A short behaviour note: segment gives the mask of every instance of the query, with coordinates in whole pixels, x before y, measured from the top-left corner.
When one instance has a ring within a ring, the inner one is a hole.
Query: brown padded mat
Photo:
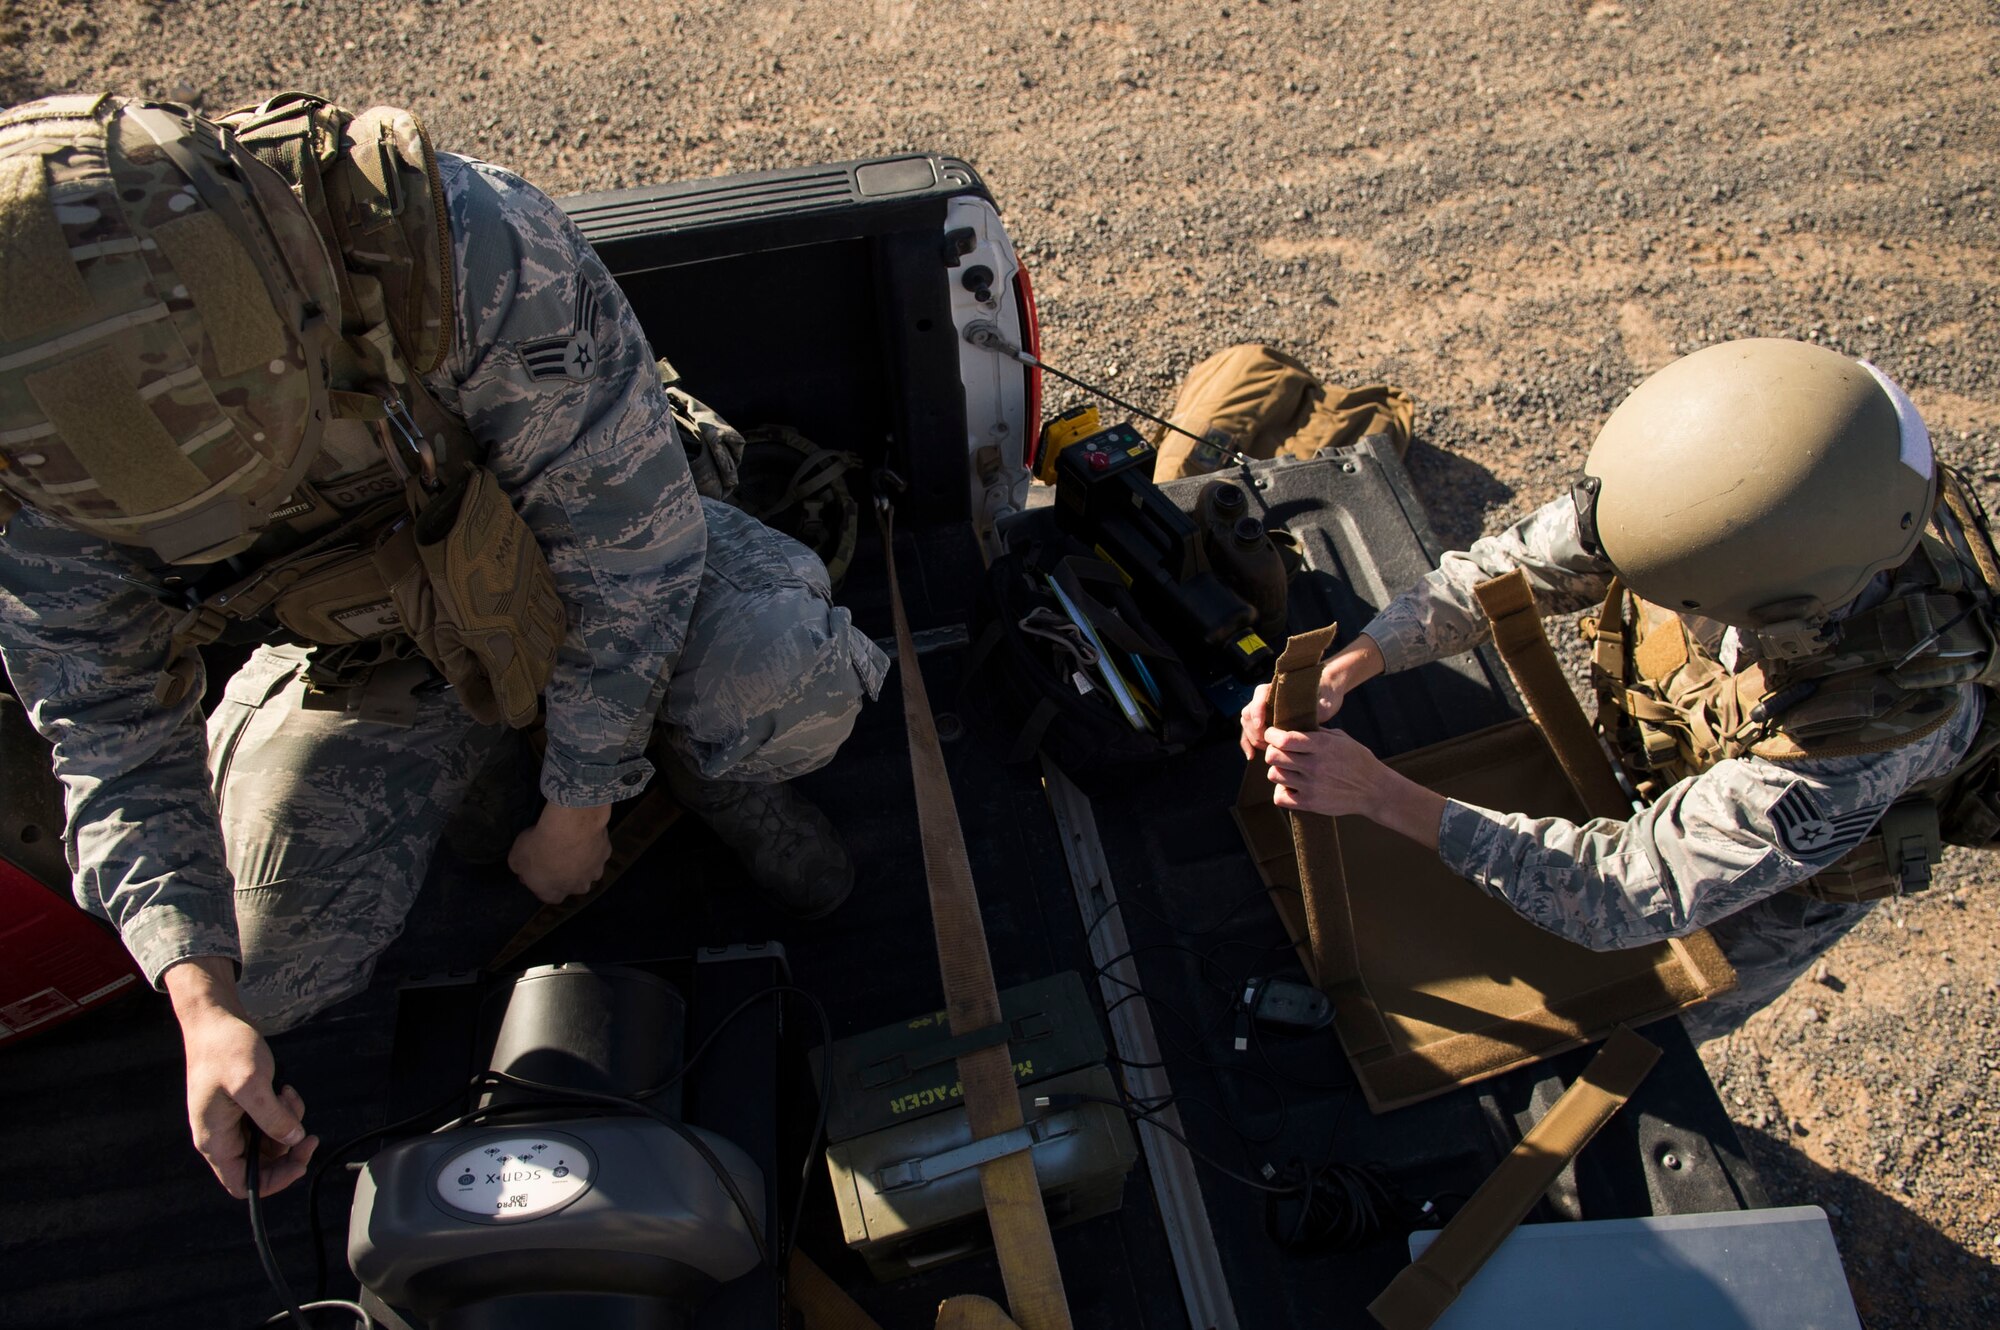
[[[1706,932],[1644,948],[1598,954],[1542,930],[1447,869],[1436,854],[1358,817],[1338,818],[1338,870],[1316,885],[1324,899],[1346,897],[1359,976],[1330,986],[1341,1038],[1372,1111],[1412,1103],[1604,1037],[1619,1024],[1635,1025],[1670,1014],[1734,986],[1735,975]],[[1434,790],[1469,804],[1582,821],[1588,817],[1549,745],[1532,721],[1519,719],[1391,760],[1391,767]],[[1261,761],[1248,767],[1234,815],[1303,961],[1316,980],[1289,818],[1270,803],[1271,788]]]

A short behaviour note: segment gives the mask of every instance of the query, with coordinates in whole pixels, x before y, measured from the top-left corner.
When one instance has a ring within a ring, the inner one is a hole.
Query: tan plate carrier
[[[1630,950],[1598,953],[1546,932],[1450,871],[1434,852],[1364,820],[1276,809],[1262,762],[1247,770],[1234,813],[1247,845],[1311,976],[1334,1000],[1338,1032],[1371,1109],[1381,1113],[1602,1038],[1619,1024],[1641,1024],[1693,1005],[1735,985],[1735,974],[1706,932]],[[1534,715],[1395,758],[1389,766],[1432,790],[1472,805],[1583,821],[1594,815],[1627,818],[1631,810],[1543,635],[1524,578],[1518,572],[1480,586],[1498,644]],[[1271,710],[1276,727],[1300,731],[1316,728],[1318,666],[1336,631],[1332,627],[1291,638],[1277,666]]]

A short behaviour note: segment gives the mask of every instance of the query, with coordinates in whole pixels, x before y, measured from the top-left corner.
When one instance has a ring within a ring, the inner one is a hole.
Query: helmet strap
[[[1759,626],[1752,630],[1766,659],[1787,662],[1803,660],[1832,649],[1838,635],[1831,631],[1828,618],[1822,614],[1808,617],[1795,618]]]

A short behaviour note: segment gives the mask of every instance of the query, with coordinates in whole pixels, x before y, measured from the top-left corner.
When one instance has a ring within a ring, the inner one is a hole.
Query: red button
[[[1101,471],[1107,469],[1110,464],[1110,459],[1107,454],[1096,451],[1092,451],[1087,454],[1087,461],[1090,468],[1095,471]]]

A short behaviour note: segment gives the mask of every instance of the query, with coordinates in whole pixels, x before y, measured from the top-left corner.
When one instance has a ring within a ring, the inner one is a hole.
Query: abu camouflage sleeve
[[[1671,787],[1660,799],[1626,822],[1597,819],[1586,824],[1505,813],[1449,801],[1440,825],[1439,854],[1446,865],[1549,931],[1598,951],[1633,947],[1692,932],[1815,875],[1857,846],[1893,801],[1913,785],[1951,769],[1974,739],[1983,710],[1978,688],[1967,685],[1959,712],[1938,732],[1884,753],[1779,764],[1755,757],[1727,761]]]
[[[54,746],[54,766],[65,787],[68,849],[78,904],[109,919],[151,983],[178,960],[201,956],[239,957],[231,886],[206,764],[200,661],[191,656],[192,686],[178,704],[161,708],[154,699],[175,618],[146,583],[159,574],[126,550],[22,512],[10,521],[0,547],[0,657],[35,726]]]
[[[637,793],[653,771],[643,755],[668,677],[684,643],[701,577],[706,538],[703,516],[646,340],[633,312],[597,257],[559,208],[538,190],[503,170],[446,156],[441,161],[461,283],[459,345],[439,376],[440,399],[455,406],[488,452],[487,462],[541,544],[572,621],[546,694],[548,746],[541,786],[549,800],[571,806],[601,805]]]
[[[1477,540],[1467,551],[1445,553],[1437,569],[1382,610],[1363,630],[1382,650],[1386,672],[1395,672],[1474,649],[1489,640],[1490,628],[1473,592],[1479,582],[1518,569],[1525,571],[1543,615],[1569,613],[1602,602],[1613,573],[1609,564],[1586,553],[1580,542],[1574,506],[1567,493],[1498,534]]]

